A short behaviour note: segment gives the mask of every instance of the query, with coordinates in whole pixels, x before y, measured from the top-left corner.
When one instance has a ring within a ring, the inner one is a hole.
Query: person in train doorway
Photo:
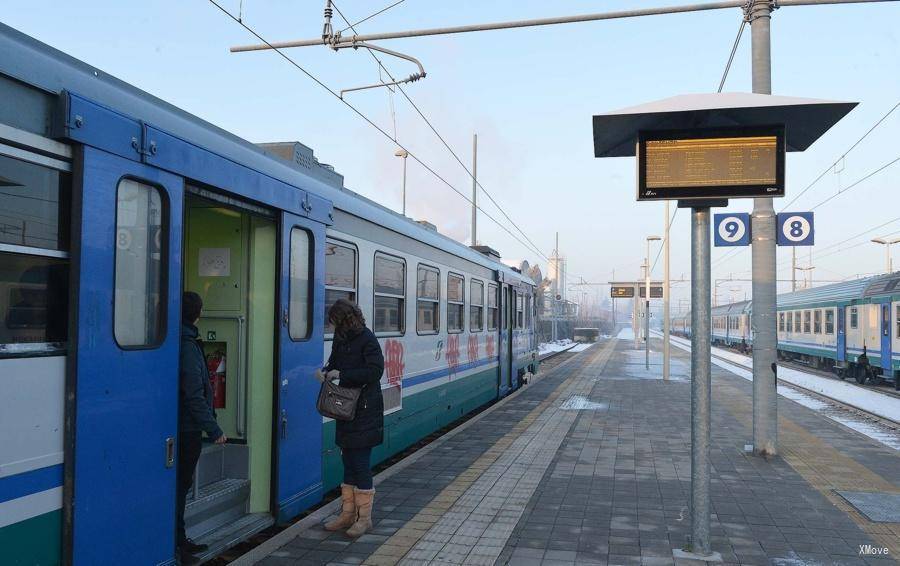
[[[341,387],[362,388],[353,421],[336,421],[336,444],[341,450],[344,478],[341,488],[341,513],[337,518],[325,524],[325,529],[331,531],[347,529],[346,534],[351,537],[358,537],[372,528],[372,512],[375,492],[370,460],[372,449],[383,442],[383,400],[380,381],[384,371],[384,357],[379,343],[373,332],[368,327],[360,309],[354,302],[339,298],[330,308],[326,316],[335,329],[331,354],[324,368],[315,373],[319,381],[338,379]]]
[[[192,564],[198,561],[195,554],[208,550],[207,545],[197,543],[186,537],[184,516],[187,495],[191,488],[195,469],[201,455],[203,432],[216,444],[224,444],[227,438],[217,423],[213,403],[213,394],[202,344],[196,324],[200,317],[203,306],[202,298],[195,292],[184,292],[182,302],[182,314],[179,399],[179,428],[177,466],[177,504],[176,533],[177,550],[182,564]]]

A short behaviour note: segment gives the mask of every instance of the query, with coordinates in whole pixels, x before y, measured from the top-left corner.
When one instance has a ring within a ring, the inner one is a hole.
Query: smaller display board
[[[650,286],[650,298],[663,298],[663,288],[660,286]],[[640,293],[640,298],[646,298],[646,287],[642,285],[639,287]]]
[[[611,298],[632,298],[635,296],[634,287],[632,286],[611,286]]]

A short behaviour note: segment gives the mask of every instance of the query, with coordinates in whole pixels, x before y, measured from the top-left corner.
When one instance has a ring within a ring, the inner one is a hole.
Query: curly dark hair
[[[341,337],[346,337],[366,327],[366,321],[361,310],[357,304],[349,300],[341,298],[337,300],[329,309],[327,315],[328,321],[335,326],[335,334]]]

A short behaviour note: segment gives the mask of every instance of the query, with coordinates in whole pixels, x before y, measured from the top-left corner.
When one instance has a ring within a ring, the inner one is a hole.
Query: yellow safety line
[[[364,566],[393,566],[398,563],[467,490],[549,406],[554,403],[572,380],[576,378],[583,367],[597,360],[602,364],[606,364],[615,348],[617,338],[611,338],[602,349],[596,350],[591,357],[581,363],[575,370],[571,370],[571,375],[557,385],[548,397],[530,412],[509,431],[489,448],[468,468],[460,474],[409,521],[370,555],[364,562]]]

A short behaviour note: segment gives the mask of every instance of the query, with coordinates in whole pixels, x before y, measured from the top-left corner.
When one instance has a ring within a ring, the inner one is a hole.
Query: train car
[[[188,534],[217,552],[278,521],[289,520],[316,503],[341,478],[332,424],[314,411],[318,385],[310,376],[329,354],[331,335],[324,320],[326,306],[341,296],[357,301],[384,348],[385,441],[372,458],[382,460],[471,410],[512,392],[538,370],[534,329],[534,282],[528,276],[343,188],[343,178],[300,143],[257,147],[0,23],[0,268],[0,550],[3,564],[175,564],[174,538],[181,295],[187,289],[202,294],[206,306],[199,325],[213,382],[218,419],[230,442],[204,448],[187,512]]]

